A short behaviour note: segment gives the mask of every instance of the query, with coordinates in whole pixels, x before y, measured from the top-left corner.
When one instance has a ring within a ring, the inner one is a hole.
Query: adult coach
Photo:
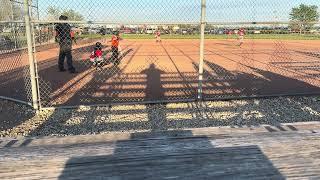
[[[68,71],[71,73],[76,73],[76,71],[73,65],[72,58],[72,43],[71,30],[71,26],[67,23],[58,23],[55,28],[56,34],[56,40],[59,44],[60,48],[59,54],[58,65],[59,71],[62,72],[66,71],[66,69],[64,67],[64,62],[65,58],[67,59]],[[68,20],[68,17],[63,15],[62,14],[59,18],[59,20],[64,21]]]

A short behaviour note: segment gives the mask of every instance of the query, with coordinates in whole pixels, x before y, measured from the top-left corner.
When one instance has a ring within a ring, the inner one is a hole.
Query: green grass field
[[[307,34],[303,35],[297,34],[249,34],[245,36],[245,39],[272,40],[320,40],[320,35],[312,34]],[[5,36],[9,37],[14,43],[13,39],[16,38],[17,46],[17,48],[22,48],[27,46],[26,38],[24,34],[19,33],[15,38],[12,33],[0,33],[0,36]],[[142,34],[123,34],[120,36],[124,39],[131,40],[138,40],[155,39],[154,35]],[[181,39],[179,40],[188,39],[200,39],[200,35],[185,35],[174,34],[170,35],[162,35],[161,38],[164,39]],[[220,35],[206,34],[205,37],[207,39],[215,39],[219,40],[232,39],[237,39],[237,35],[231,35],[233,36],[229,37],[226,35]],[[84,39],[98,39],[102,38],[111,39],[111,35],[107,35],[103,36],[98,34],[89,34],[87,35],[81,35],[77,38]]]
[[[307,34],[303,35],[297,34],[249,34],[244,37],[247,39],[266,39],[291,40],[320,40],[320,34]],[[173,34],[171,35],[162,35],[161,38],[164,39],[199,39],[201,35],[185,35]],[[154,35],[142,34],[122,34],[121,37],[125,39],[155,39]],[[205,37],[207,39],[235,39],[238,37],[235,35],[231,35],[233,36],[229,37],[226,35],[220,35],[206,34]],[[103,36],[98,34],[88,34],[86,35],[81,35],[77,38],[98,38],[102,37],[107,38],[111,38],[111,35],[107,35]],[[19,42],[22,41],[26,41],[26,37],[24,37],[24,34],[18,34],[17,38]],[[13,34],[4,33],[0,33],[0,36],[7,36],[11,39],[13,38]]]
[[[292,40],[320,40],[320,35],[310,34],[303,35],[297,34],[250,34],[245,36],[246,39],[271,39]],[[161,38],[164,39],[199,39],[201,35],[181,35],[173,34],[171,35],[162,35]],[[154,39],[154,35],[142,34],[122,34],[121,37],[125,39]],[[206,34],[205,37],[207,39],[224,39],[231,38],[226,35],[214,35],[210,34],[210,35]],[[81,35],[80,38],[97,38],[102,37],[107,38],[111,38],[111,35],[107,35],[103,36],[96,34],[92,35]],[[232,40],[237,38],[236,34],[231,36]]]

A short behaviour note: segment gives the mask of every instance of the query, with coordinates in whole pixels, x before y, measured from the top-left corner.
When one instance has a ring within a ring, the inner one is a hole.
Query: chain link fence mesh
[[[250,0],[246,1],[230,0],[221,2],[213,1],[207,1],[207,18],[208,24],[205,31],[206,36],[205,63],[204,99],[218,99],[244,97],[288,95],[309,94],[319,94],[319,80],[317,76],[319,73],[319,52],[320,38],[319,34],[320,30],[319,21],[319,1],[306,0],[294,1],[256,1]]]
[[[34,21],[35,26],[50,27],[51,33],[55,36],[47,36],[48,42],[54,42],[52,46],[45,45],[36,48],[36,55],[38,64],[39,74],[41,104],[45,107],[52,106],[65,106],[122,103],[180,101],[189,100],[195,100],[197,88],[197,70],[195,65],[199,62],[199,49],[194,45],[199,43],[198,39],[199,31],[200,3],[196,1],[171,1],[165,0],[144,2],[137,0],[129,1],[72,1],[52,0],[39,3],[39,20]],[[58,65],[59,53],[60,55],[60,66]],[[65,15],[68,19],[60,16]],[[63,59],[67,62],[62,63]]]
[[[28,103],[31,103],[31,90],[29,69],[29,65],[27,53],[27,43],[26,39],[24,18],[23,9],[23,1],[19,0],[2,0],[0,3],[0,66],[1,64],[0,73],[0,95],[4,98],[9,98]]]
[[[34,56],[36,63],[39,100],[42,107],[63,106],[94,105],[120,103],[153,103],[179,101],[193,101],[197,99],[199,84],[200,30],[201,1],[169,0],[146,1],[142,0],[125,1],[121,0],[86,1],[82,0],[29,0]],[[319,93],[319,59],[320,31],[318,1],[312,0],[288,1],[271,1],[254,0],[245,1],[233,0],[219,1],[207,0],[206,7],[205,50],[204,67],[203,95],[203,100],[282,95],[315,94]],[[31,90],[28,73],[28,60],[26,54],[26,40],[23,15],[23,0],[3,0],[1,8],[1,37],[9,39],[9,46],[1,50],[2,82],[1,95],[30,102]]]

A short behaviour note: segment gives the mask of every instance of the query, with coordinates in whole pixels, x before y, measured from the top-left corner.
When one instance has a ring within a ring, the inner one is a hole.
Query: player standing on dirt
[[[227,35],[228,39],[232,39],[232,30],[228,29],[230,30],[227,30]]]
[[[58,42],[60,47],[58,63],[58,67],[60,72],[63,72],[67,70],[64,67],[64,62],[65,58],[67,59],[68,71],[71,73],[76,73],[76,71],[73,65],[72,58],[72,43],[71,30],[71,26],[67,23],[58,23],[55,27],[56,34],[55,38],[56,42]],[[68,17],[63,15],[62,14],[59,18],[60,21],[64,21],[68,20]]]
[[[239,29],[238,34],[239,45],[241,48],[241,46],[244,42],[244,38],[245,32],[244,28],[240,28],[242,29]]]
[[[119,60],[119,41],[122,40],[119,35],[119,32],[117,31],[116,30],[112,36],[111,40],[107,42],[111,42],[111,52],[112,50],[111,61],[116,65],[118,65],[120,63]]]
[[[158,29],[158,32],[157,30],[155,34],[156,42],[161,42],[161,33]]]

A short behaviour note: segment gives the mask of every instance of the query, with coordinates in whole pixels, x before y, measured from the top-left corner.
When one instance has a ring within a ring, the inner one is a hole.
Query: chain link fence
[[[213,99],[229,99],[243,97],[258,97],[286,95],[319,94],[319,49],[320,45],[319,2],[306,0],[294,1],[257,1],[251,0],[245,1],[229,0],[224,2],[207,1],[207,24],[205,32],[206,44],[205,44],[204,89],[204,99],[208,100]]]
[[[165,1],[143,2],[137,0],[131,1],[97,1],[93,2],[79,1],[72,1],[65,3],[61,0],[55,0],[46,3],[45,7],[39,8],[40,18],[35,24],[53,27],[56,38],[51,38],[51,41],[56,41],[56,46],[49,49],[36,48],[37,56],[41,105],[45,107],[52,106],[68,106],[119,103],[152,103],[172,101],[187,101],[196,99],[198,72],[194,65],[199,62],[199,49],[194,47],[194,43],[198,43],[199,30],[199,22],[201,7],[199,2],[193,1]],[[67,62],[62,66],[63,56]],[[189,31],[188,27],[192,27],[195,31]],[[192,37],[193,40],[180,40]],[[59,54],[60,52],[60,67],[58,64]],[[68,19],[60,16],[65,15]]]
[[[318,66],[319,60],[320,33],[318,2],[313,0],[287,1],[248,1],[228,0],[221,2],[210,0],[187,1],[183,0],[163,0],[151,1],[133,0],[128,2],[123,0],[117,1],[110,0],[96,1],[72,0],[68,1],[60,0],[4,0],[1,7],[7,10],[11,7],[11,11],[1,11],[1,36],[10,39],[10,46],[1,51],[1,64],[3,68],[1,79],[1,96],[32,102],[34,97],[41,108],[63,106],[98,105],[125,103],[154,103],[237,98],[264,96],[311,94],[319,94]],[[26,1],[28,3],[31,32],[26,31],[23,6]],[[36,63],[30,66],[27,48],[27,36],[30,32],[31,38],[32,60]],[[31,85],[30,74],[35,76],[35,88]],[[32,86],[35,92],[32,97]],[[28,70],[35,70],[34,74]]]
[[[27,54],[27,43],[25,27],[24,14],[22,13],[24,8],[23,1],[19,0],[2,0],[0,3],[0,10],[1,8],[0,17],[0,62],[1,66],[0,71],[0,79],[1,98],[9,99],[14,100],[25,103],[30,104],[32,103],[30,78],[28,57]]]

